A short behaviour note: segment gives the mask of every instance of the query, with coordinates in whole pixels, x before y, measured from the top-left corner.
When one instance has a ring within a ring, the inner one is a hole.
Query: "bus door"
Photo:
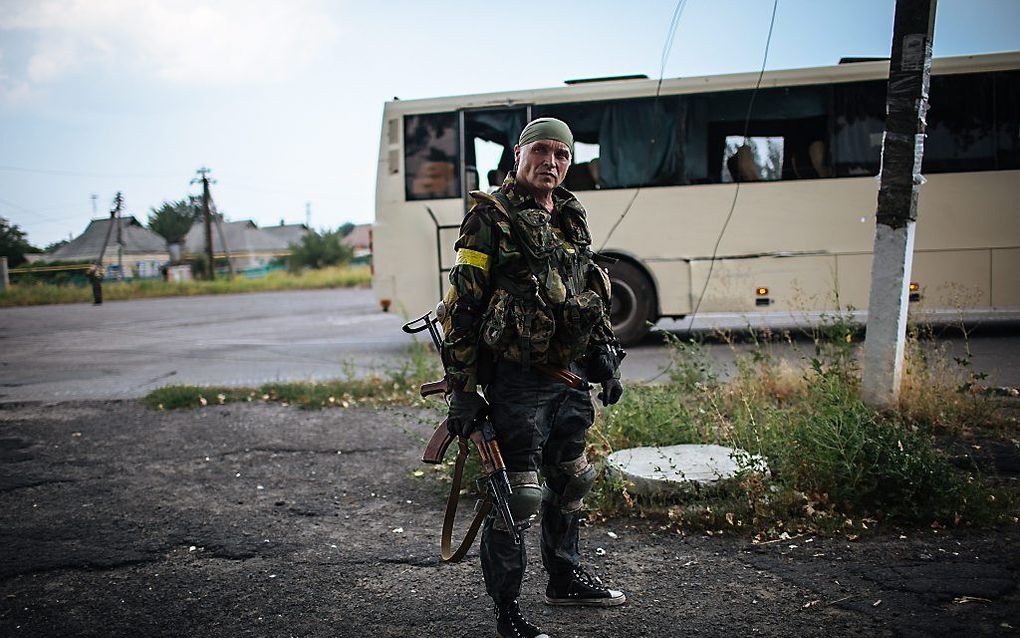
[[[509,107],[461,110],[459,114],[460,148],[460,178],[465,215],[470,205],[468,193],[475,190],[490,191],[500,186],[505,176],[514,169],[514,148],[530,115],[530,106]],[[453,248],[459,233],[459,224],[438,225],[439,235],[441,293],[445,295],[448,286],[448,274],[455,260]]]

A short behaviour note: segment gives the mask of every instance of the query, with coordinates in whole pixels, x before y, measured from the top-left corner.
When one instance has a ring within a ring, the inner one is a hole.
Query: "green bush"
[[[302,238],[300,243],[291,245],[290,267],[293,269],[310,268],[318,269],[323,267],[347,264],[353,256],[353,249],[342,241],[344,236],[341,229],[333,231],[326,230],[320,232],[312,231],[305,234]]]

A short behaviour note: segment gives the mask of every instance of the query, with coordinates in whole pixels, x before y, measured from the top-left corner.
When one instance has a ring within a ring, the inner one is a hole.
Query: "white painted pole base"
[[[902,371],[909,297],[909,289],[915,234],[915,222],[908,222],[905,227],[894,229],[883,224],[877,224],[875,238],[863,364],[862,397],[867,404],[879,408],[893,407],[898,400]]]

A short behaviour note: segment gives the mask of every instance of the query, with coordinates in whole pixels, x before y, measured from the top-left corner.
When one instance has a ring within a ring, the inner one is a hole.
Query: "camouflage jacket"
[[[479,364],[490,358],[503,358],[523,364],[542,363],[566,368],[596,345],[616,343],[609,316],[610,287],[607,273],[594,262],[585,209],[569,191],[560,187],[553,192],[554,208],[552,215],[517,187],[512,174],[494,194],[472,192],[474,204],[461,226],[461,234],[456,244],[457,260],[450,274],[451,287],[444,300],[447,310],[444,322],[444,360],[450,382],[455,387],[473,392],[479,382]]]

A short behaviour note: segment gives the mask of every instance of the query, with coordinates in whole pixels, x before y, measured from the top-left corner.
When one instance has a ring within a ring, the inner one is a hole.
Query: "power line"
[[[681,17],[688,0],[678,0],[673,12],[660,60],[660,71],[656,88],[655,102],[656,106],[659,99],[667,61],[672,48]],[[641,191],[642,187],[638,185],[633,196],[607,234],[599,249],[599,253],[603,250],[619,226],[628,214]],[[652,145],[649,143],[649,162],[652,154]]]
[[[730,208],[713,248],[707,275],[696,305],[691,315],[692,324],[699,310],[714,270],[714,265],[718,252],[719,247],[734,213],[736,204],[739,196],[741,185],[741,181],[736,181],[736,186]],[[760,71],[754,88],[751,94],[745,118],[742,136],[743,140],[742,144],[747,145],[749,126],[755,98],[760,88],[767,62],[779,0],[775,0],[772,12]]]
[[[664,44],[663,50],[660,61],[660,71],[656,91],[656,98],[660,93],[666,65],[673,45],[679,22],[688,0],[679,0],[674,9],[673,15],[671,19],[666,42]]]
[[[178,175],[163,174],[125,173],[120,174],[88,172],[58,169],[44,169],[13,166],[0,166],[0,171],[28,173],[63,176],[117,179],[169,179],[179,177]]]
[[[691,326],[700,309],[714,270],[714,266],[719,247],[734,213],[740,192],[741,182],[737,181],[736,186],[729,210],[714,246],[709,264],[709,269],[695,307],[689,316]],[[745,117],[743,131],[743,144],[747,144],[749,126],[755,98],[760,88],[767,62],[779,0],[774,0],[772,12],[761,66],[757,80],[749,100],[748,107]],[[653,381],[667,373],[673,367],[675,359],[671,359],[670,363],[660,372],[647,381]]]

